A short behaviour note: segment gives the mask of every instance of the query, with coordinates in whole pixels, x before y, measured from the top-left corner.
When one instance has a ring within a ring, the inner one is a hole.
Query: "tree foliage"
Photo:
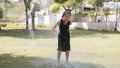
[[[73,2],[68,1],[64,3],[65,7],[69,8],[73,6],[74,4],[74,2]]]
[[[54,0],[55,3],[64,4],[66,6],[64,7],[71,8],[71,7],[74,8],[72,7],[80,8],[82,4],[81,4],[83,0]],[[77,6],[76,7],[76,5],[77,5]],[[56,7],[56,6],[55,5],[55,7]],[[54,7],[53,6],[53,8],[54,8]],[[57,9],[56,8],[56,10],[57,10]]]
[[[88,2],[94,6],[95,7],[99,6],[97,7],[103,7],[103,4],[104,0],[89,0]]]
[[[5,9],[5,7],[3,3],[0,3],[0,18],[3,18],[3,12]]]
[[[40,11],[40,2],[36,2],[32,3],[34,4],[34,10],[36,11]]]
[[[25,7],[30,9],[31,6],[31,2],[33,2],[33,0],[24,0]]]
[[[110,8],[106,7],[107,8],[103,8],[104,13],[105,15],[109,15],[110,13]]]
[[[95,5],[95,1],[93,0],[89,0],[88,3],[93,5],[94,7]]]
[[[62,4],[66,2],[68,0],[54,0],[54,2]]]
[[[60,4],[56,3],[54,3],[50,6],[49,10],[51,10],[49,11],[55,13],[59,11],[60,9]]]

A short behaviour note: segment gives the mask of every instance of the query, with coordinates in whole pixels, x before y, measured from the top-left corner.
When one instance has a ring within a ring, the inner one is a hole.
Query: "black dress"
[[[70,51],[70,35],[69,30],[70,22],[69,20],[69,24],[68,22],[65,26],[62,19],[60,22],[62,23],[59,25],[59,32],[60,30],[58,37],[58,50],[65,52],[66,51]]]

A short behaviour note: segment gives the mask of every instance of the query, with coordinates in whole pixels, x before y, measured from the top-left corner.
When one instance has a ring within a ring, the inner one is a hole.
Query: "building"
[[[104,2],[104,7],[115,8],[117,7],[117,3],[119,8],[120,6],[120,2]]]

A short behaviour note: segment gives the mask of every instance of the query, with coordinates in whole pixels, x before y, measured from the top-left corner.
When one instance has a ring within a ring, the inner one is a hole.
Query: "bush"
[[[6,24],[0,24],[0,27],[6,27],[8,25]]]
[[[7,28],[22,28],[20,29],[26,28],[26,24],[7,24]]]
[[[86,11],[82,11],[81,14],[83,17],[90,15],[88,14],[90,13]]]
[[[8,25],[6,24],[2,24],[2,27],[6,27]]]
[[[21,21],[17,15],[11,14],[7,14],[5,17],[6,20],[11,21]]]
[[[49,28],[53,26],[51,25],[44,25],[46,24],[39,22],[41,23],[39,23],[35,26],[38,28]]]
[[[39,23],[35,26],[38,28],[46,28],[47,26],[43,23]]]

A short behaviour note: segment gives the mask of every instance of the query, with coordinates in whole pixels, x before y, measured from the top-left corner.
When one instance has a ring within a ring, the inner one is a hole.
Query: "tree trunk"
[[[106,14],[106,24],[108,21],[108,19],[107,21],[108,17]]]
[[[28,4],[26,0],[24,0],[24,2],[26,9],[25,8],[26,14],[26,28],[28,31],[28,21],[29,23],[28,18],[29,20],[28,15]]]
[[[98,6],[97,6],[95,18],[95,22],[97,22],[98,10]]]
[[[31,12],[32,18],[32,30],[35,30],[35,11],[34,8],[32,14]]]
[[[75,4],[75,23],[77,20],[77,16],[76,12],[77,4]]]
[[[0,30],[1,32],[1,28],[0,26]]]
[[[117,4],[116,15],[116,17],[115,28],[114,30],[117,31],[117,30],[118,18],[117,20],[118,16],[118,0],[116,0]]]
[[[28,13],[28,9],[26,7],[26,29],[28,29],[28,24],[29,20]]]

